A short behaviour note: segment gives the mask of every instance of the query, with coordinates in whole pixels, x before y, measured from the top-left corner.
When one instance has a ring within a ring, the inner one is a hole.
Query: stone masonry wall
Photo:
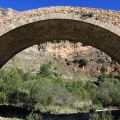
[[[23,19],[35,17],[41,16],[46,14],[55,13],[64,13],[62,14],[71,13],[75,13],[73,14],[78,15],[83,19],[87,19],[87,17],[91,17],[99,21],[104,22],[108,22],[109,24],[109,22],[120,28],[120,11],[105,10],[101,9],[88,8],[74,7],[67,7],[61,6],[59,7],[54,7],[42,8],[31,10],[26,11],[22,12],[12,12],[15,14],[8,14],[3,17],[4,16],[0,16],[0,18],[3,18],[1,19],[0,20],[0,29],[3,29],[4,27],[4,25],[8,25],[8,24],[15,23],[17,20],[19,23],[19,19]],[[3,23],[4,20],[4,24]]]

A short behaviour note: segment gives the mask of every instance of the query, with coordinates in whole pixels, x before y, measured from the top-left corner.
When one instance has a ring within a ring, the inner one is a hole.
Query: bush
[[[57,70],[59,68],[56,66],[55,65],[54,70]]]
[[[88,64],[88,60],[85,59],[81,59],[79,62],[79,66],[82,67],[87,65]]]
[[[106,74],[103,74],[99,75],[98,79],[99,83],[100,81],[103,82],[107,79],[108,79],[108,76]]]
[[[112,112],[108,111],[106,112],[102,112],[102,114],[95,113],[91,114],[90,115],[89,120],[114,120],[114,118],[111,113]]]
[[[51,75],[50,66],[51,65],[45,63],[41,65],[40,68],[39,75],[43,77],[46,77]]]
[[[29,70],[28,72],[24,74],[24,78],[23,78],[25,81],[32,80],[32,74]]]
[[[100,116],[96,113],[92,114],[90,114],[89,120],[100,120]]]
[[[65,64],[70,65],[71,65],[71,62],[69,61]]]
[[[101,69],[101,72],[104,73],[108,71],[107,67],[103,66]]]
[[[36,113],[32,112],[26,117],[26,120],[42,120],[42,116]]]

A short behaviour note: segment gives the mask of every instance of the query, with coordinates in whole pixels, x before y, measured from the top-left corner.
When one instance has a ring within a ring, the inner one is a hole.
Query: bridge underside
[[[2,67],[8,60],[21,51],[31,46],[39,43],[43,43],[47,41],[58,40],[68,40],[72,41],[81,42],[85,44],[90,45],[99,49],[109,55],[109,56],[120,64],[120,37],[117,35],[105,29],[95,25],[84,22],[79,21],[75,20],[56,19],[53,19],[49,20],[45,20],[28,24],[17,28],[12,30],[9,32],[5,34],[0,37],[0,67]]]

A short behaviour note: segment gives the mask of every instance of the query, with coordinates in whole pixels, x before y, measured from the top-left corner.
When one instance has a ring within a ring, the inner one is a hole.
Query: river
[[[25,119],[27,115],[32,111],[28,110],[27,110],[23,108],[10,106],[5,105],[1,105],[0,108],[0,116],[3,117],[11,118],[13,117]],[[87,112],[89,113],[80,113],[74,114],[64,115],[66,114],[62,115],[55,115],[47,113],[45,114],[41,114],[43,119],[44,120],[89,120],[89,117],[91,113]],[[114,116],[114,120],[118,120],[118,116],[120,116],[120,110],[112,110],[112,115]],[[99,114],[102,112],[96,112]],[[35,111],[38,113],[41,113],[37,111]],[[94,114],[93,112],[92,114]]]

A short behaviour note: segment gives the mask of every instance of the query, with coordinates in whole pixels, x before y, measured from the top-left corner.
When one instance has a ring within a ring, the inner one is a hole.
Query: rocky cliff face
[[[70,42],[66,40],[67,41],[62,41],[62,40],[58,42],[56,40],[53,42],[49,42],[42,44],[38,45],[38,50],[41,52],[47,52],[53,56],[56,57],[67,58],[71,58],[79,56],[81,53],[83,56],[88,54],[89,53],[89,49],[92,47],[88,46],[86,47],[81,45],[83,44],[79,42],[78,43]]]
[[[83,58],[88,60],[89,61],[87,65],[83,70],[87,72],[88,73],[92,74],[93,76],[98,77],[101,73],[101,69],[102,67],[106,67],[108,69],[106,73],[109,74],[113,73],[114,74],[120,74],[120,65],[118,64],[110,57],[108,55],[101,51],[93,47],[89,46],[85,46],[81,43],[80,42],[76,43],[72,43],[68,41],[62,41],[59,43],[56,42],[52,43],[50,42],[39,45],[38,46],[38,50],[41,52],[49,53],[50,54],[54,57],[59,57],[63,59],[63,58],[71,61],[71,60],[74,61],[74,59],[78,59],[78,60]]]

